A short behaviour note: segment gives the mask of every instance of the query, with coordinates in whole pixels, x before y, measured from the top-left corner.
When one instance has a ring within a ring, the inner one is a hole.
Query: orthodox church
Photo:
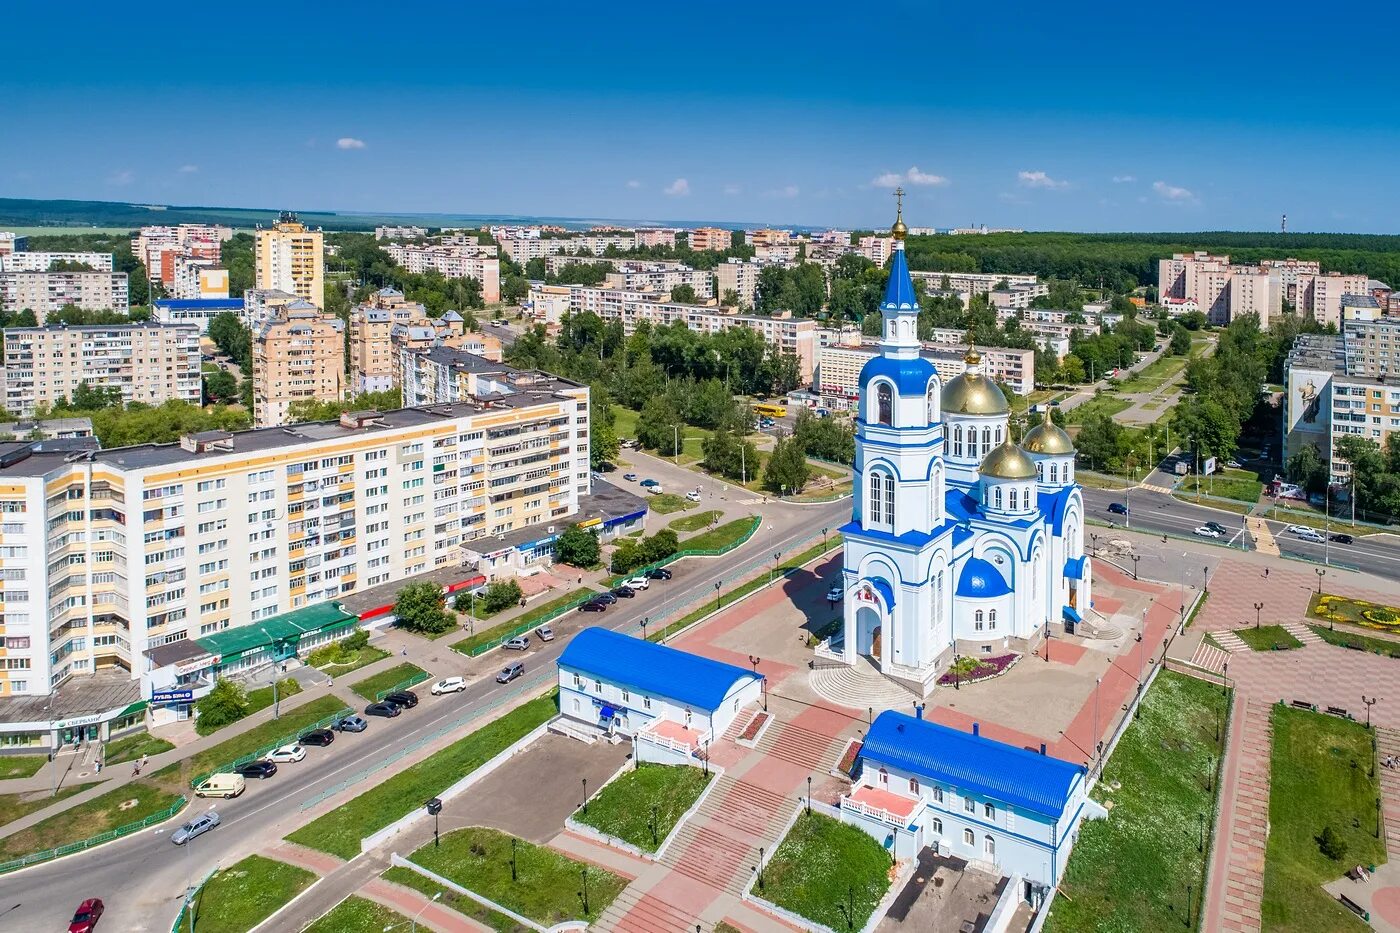
[[[855,424],[855,489],[852,518],[844,527],[844,641],[824,650],[851,666],[866,657],[884,674],[925,697],[955,657],[989,657],[1031,650],[1050,634],[1052,624],[1077,623],[1091,602],[1091,565],[1084,553],[1085,504],[1074,477],[1075,452],[1071,438],[1046,416],[1016,444],[1009,433],[1009,402],[994,381],[984,374],[976,348],[968,350],[966,371],[943,385],[933,365],[921,356],[917,330],[919,307],[904,253],[905,228],[901,209],[892,228],[894,248],[883,302],[881,353],[866,364],[859,377],[860,395]]]

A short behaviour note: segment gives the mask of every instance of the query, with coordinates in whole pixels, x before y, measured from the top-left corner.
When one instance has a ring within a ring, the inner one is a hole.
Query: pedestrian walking
[[[149,755],[144,752],[139,763],[141,767],[145,767],[148,761]]]
[[[1267,567],[1265,568],[1264,569],[1264,576],[1267,580],[1268,576],[1269,578],[1270,568]]]
[[[401,649],[401,656],[406,656],[407,652],[405,647]]]

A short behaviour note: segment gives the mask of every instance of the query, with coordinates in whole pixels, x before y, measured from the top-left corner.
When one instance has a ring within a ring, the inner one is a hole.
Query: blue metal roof
[[[1051,529],[1054,535],[1059,536],[1063,534],[1063,521],[1067,505],[1072,491],[1075,487],[1066,487],[1052,493],[1042,492],[1038,493],[1038,504],[1040,512],[1050,519]]]
[[[1011,589],[999,571],[989,562],[981,558],[974,557],[967,560],[960,574],[956,591],[956,596],[974,598],[990,598],[1003,596],[1010,593]]]
[[[863,366],[858,380],[864,397],[865,389],[873,379],[883,376],[894,382],[898,394],[902,396],[926,396],[930,380],[937,378],[937,372],[932,363],[923,357],[906,359],[881,356],[874,356]]]
[[[558,660],[559,666],[599,679],[679,702],[701,711],[715,711],[739,681],[763,679],[752,671],[595,626],[582,630],[571,640]]]
[[[890,262],[890,271],[885,294],[880,306],[881,311],[891,313],[917,311],[919,307],[911,277],[908,268],[902,243],[896,243]]]
[[[1064,617],[1069,619],[1077,624],[1081,622],[1082,620],[1081,614],[1074,608],[1069,606],[1064,606],[1062,610]]]
[[[225,309],[230,310],[241,309],[245,306],[242,298],[234,299],[212,298],[214,299],[156,299],[155,306],[179,310],[202,310]]]
[[[950,486],[945,493],[945,506],[950,516],[959,521],[968,521],[975,517],[980,517],[980,509],[978,501],[965,491]]]
[[[1064,573],[1067,578],[1078,580],[1084,579],[1084,569],[1086,557],[1081,556],[1076,558],[1071,558],[1066,561],[1065,569]]]
[[[882,578],[867,578],[872,586],[879,592],[887,607],[892,610],[895,605],[895,597],[894,592],[889,582]]]
[[[1055,819],[1063,814],[1075,785],[1084,771],[1080,766],[895,711],[881,713],[872,724],[859,754],[868,763],[884,764],[956,787],[960,792],[983,796]]]

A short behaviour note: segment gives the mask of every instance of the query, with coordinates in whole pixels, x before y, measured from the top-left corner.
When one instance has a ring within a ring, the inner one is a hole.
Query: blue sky
[[[0,195],[301,209],[495,213],[874,226],[889,223],[891,186],[897,178],[911,193],[907,220],[918,226],[988,225],[1071,230],[1276,229],[1284,211],[1291,229],[1393,232],[1400,209],[1396,85],[1380,38],[1396,33],[1396,7],[1243,3],[1217,9],[1179,4],[632,4],[362,4],[263,4],[265,30],[249,5],[101,5],[15,4],[7,19],[7,60],[0,72]]]

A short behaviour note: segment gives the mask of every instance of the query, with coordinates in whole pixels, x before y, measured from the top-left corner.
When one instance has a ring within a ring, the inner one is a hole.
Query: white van
[[[240,796],[246,788],[245,780],[241,775],[232,773],[216,773],[196,787],[194,792],[197,797],[217,797],[232,798]]]

